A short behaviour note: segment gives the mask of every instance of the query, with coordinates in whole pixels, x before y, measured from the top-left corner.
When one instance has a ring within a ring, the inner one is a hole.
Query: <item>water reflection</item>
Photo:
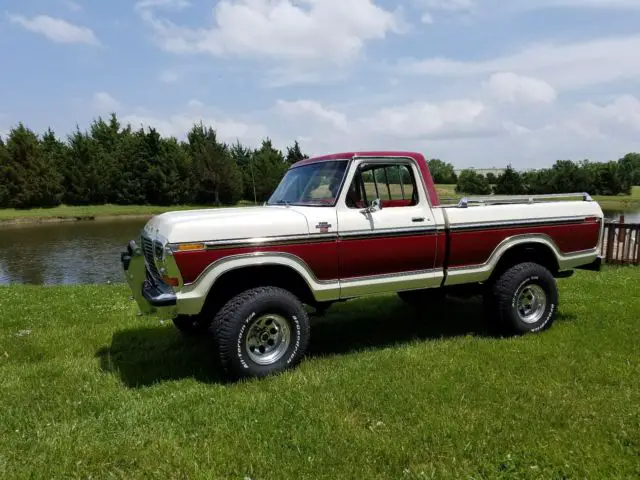
[[[0,284],[14,283],[45,284],[124,282],[119,256],[128,240],[135,237],[145,223],[145,219],[63,223],[5,227],[0,227]]]
[[[640,211],[629,212],[611,211],[604,211],[605,217],[607,220],[618,221],[621,215],[624,215],[624,219],[625,223],[640,223]]]

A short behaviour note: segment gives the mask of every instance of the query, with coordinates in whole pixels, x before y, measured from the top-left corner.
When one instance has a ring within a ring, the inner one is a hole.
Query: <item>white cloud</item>
[[[294,117],[311,118],[328,123],[337,129],[345,131],[348,130],[346,115],[340,112],[326,108],[318,102],[310,100],[299,100],[290,102],[282,100],[278,100],[276,104],[276,109],[283,114]]]
[[[92,105],[95,110],[101,113],[109,113],[114,112],[120,109],[122,104],[107,92],[98,92],[93,95]]]
[[[421,22],[425,24],[430,24],[434,23],[434,20],[431,14],[427,12],[425,12],[422,16],[421,18]]]
[[[534,78],[522,76],[509,72],[500,72],[492,75],[486,85],[491,95],[498,101],[513,104],[532,104],[541,103],[546,104],[553,103],[556,99],[556,93],[553,87],[544,81]]]
[[[75,12],[82,11],[84,7],[80,4],[77,2],[70,0],[65,0],[64,4],[70,11]]]
[[[188,100],[187,107],[195,109],[201,108],[205,106],[204,103],[199,100],[195,99]]]
[[[154,32],[156,40],[163,50],[178,54],[206,53],[216,56],[232,56],[262,59],[267,58],[284,61],[306,61],[343,63],[357,56],[368,41],[385,38],[388,33],[402,31],[402,21],[398,13],[386,10],[369,0],[304,0],[297,2],[290,0],[238,0],[234,2],[222,0],[214,7],[214,25],[197,28],[190,28],[177,25],[166,19],[158,18],[147,1],[138,3],[138,9],[142,17]],[[141,3],[148,6],[140,8]]]
[[[637,60],[640,49],[640,35],[631,35],[596,39],[580,42],[560,44],[544,43],[535,45],[510,55],[490,59],[471,61],[461,61],[437,57],[424,60],[412,60],[402,62],[400,68],[407,73],[438,77],[460,77],[479,76],[506,71],[542,79],[559,89],[584,87],[622,79],[628,79],[640,76],[640,64]]]
[[[192,4],[187,0],[140,0],[135,3],[135,10],[141,10],[157,8],[175,9],[178,10],[186,8]]]
[[[63,43],[79,43],[91,45],[100,45],[99,41],[92,30],[86,27],[73,24],[61,19],[52,17],[45,15],[39,15],[31,19],[29,19],[21,15],[9,14],[8,16],[11,23],[21,26],[29,31],[43,35],[54,42]]]
[[[469,10],[473,9],[476,5],[476,0],[418,0],[421,4],[429,9],[436,10],[448,11],[453,12]]]
[[[180,73],[173,70],[163,70],[159,75],[159,80],[163,83],[172,84],[170,83],[175,83],[179,81],[181,77]]]
[[[486,111],[486,106],[479,101],[467,100],[453,100],[440,103],[416,102],[403,105],[383,108],[365,117],[360,120],[361,125],[369,134],[389,136],[397,139],[418,138],[430,138],[442,136],[459,136],[474,135],[480,133],[486,129],[482,116]]]
[[[609,134],[621,133],[625,131],[632,132],[636,134],[640,132],[640,100],[634,96],[630,95],[624,95],[616,98],[610,103],[603,105],[598,105],[592,102],[587,102],[582,105],[580,110],[581,116],[587,122],[597,125]]]

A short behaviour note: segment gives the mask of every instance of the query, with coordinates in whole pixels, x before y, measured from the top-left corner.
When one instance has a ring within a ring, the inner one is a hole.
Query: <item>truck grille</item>
[[[154,242],[150,239],[146,237],[142,236],[141,241],[142,250],[147,264],[148,269],[152,276],[157,279],[161,278],[156,266],[154,256]]]

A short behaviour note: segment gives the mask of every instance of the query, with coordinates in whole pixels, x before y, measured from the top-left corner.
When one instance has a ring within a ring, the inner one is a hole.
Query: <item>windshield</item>
[[[290,169],[285,175],[267,203],[269,205],[283,204],[290,205],[331,206],[335,204],[347,165],[347,160],[337,160],[314,163]]]

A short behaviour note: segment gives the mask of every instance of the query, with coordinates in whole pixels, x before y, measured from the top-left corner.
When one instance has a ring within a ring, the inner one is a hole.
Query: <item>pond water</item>
[[[124,219],[120,220],[56,223],[21,226],[0,226],[0,284],[17,283],[40,284],[100,283],[125,281],[120,262],[120,253],[125,247],[127,242],[138,235],[146,220],[142,219]],[[640,223],[640,211],[625,214],[625,223]],[[610,220],[619,218],[620,212],[606,212],[606,218]]]
[[[138,235],[146,220],[142,219],[68,222],[20,226],[0,226],[0,284],[15,283],[42,284],[93,283],[120,282],[125,280],[120,261],[120,252],[124,250],[128,241]]]

